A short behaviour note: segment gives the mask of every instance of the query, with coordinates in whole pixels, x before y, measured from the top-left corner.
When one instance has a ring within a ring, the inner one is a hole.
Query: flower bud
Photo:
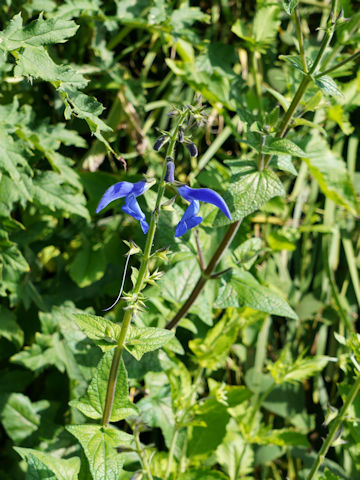
[[[173,183],[174,181],[174,175],[175,165],[171,157],[168,157],[169,161],[167,161],[166,171],[165,175],[164,180],[166,183]]]
[[[159,151],[163,145],[164,145],[168,138],[166,135],[161,135],[155,142],[153,148],[155,151]]]
[[[193,143],[187,143],[186,146],[192,158],[193,157],[197,157],[198,155],[198,151],[196,145]]]
[[[178,140],[181,144],[184,140],[184,129],[181,127],[179,127],[178,134]]]

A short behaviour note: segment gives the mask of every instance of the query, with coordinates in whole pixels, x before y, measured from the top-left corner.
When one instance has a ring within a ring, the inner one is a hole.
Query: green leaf
[[[33,433],[38,430],[40,423],[40,416],[38,413],[35,405],[31,403],[30,399],[26,396],[20,393],[13,393],[9,394],[0,394],[0,418],[4,428],[9,437],[15,442],[17,443],[22,441]]]
[[[210,370],[216,369],[224,364],[229,353],[231,347],[235,341],[239,327],[240,326],[238,321],[229,319],[225,314],[220,321],[218,321],[214,327],[208,330],[205,338],[198,338],[189,341],[189,346],[190,348],[196,356],[198,361],[201,366]]]
[[[274,291],[259,284],[257,280],[248,272],[237,269],[228,280],[223,280],[219,292],[216,302],[217,308],[240,307],[249,307],[255,310],[285,317],[296,319],[298,318],[296,314],[293,310],[287,303],[284,298]]]
[[[343,97],[343,95],[341,91],[332,78],[326,75],[323,76],[315,78],[314,82],[321,90],[324,93],[331,96]]]
[[[170,389],[167,376],[162,372],[157,373],[153,372],[150,372],[145,375],[147,395],[140,400],[137,404],[143,421],[151,427],[157,427],[161,428],[167,447],[170,448],[171,442],[173,435],[175,423],[174,414],[172,408],[172,399],[170,393]]]
[[[105,317],[101,317],[86,313],[74,313],[74,319],[79,328],[92,340],[93,340],[104,350],[115,347],[119,336],[121,327]]]
[[[0,129],[0,170],[4,171],[13,179],[16,184],[16,188],[27,201],[32,199],[31,185],[30,176],[32,176],[32,171],[25,158],[26,156],[24,151],[19,142],[15,142],[12,137]]]
[[[88,286],[102,278],[105,272],[107,265],[107,259],[102,243],[92,244],[88,240],[84,240],[81,249],[78,251],[70,265],[69,272],[70,276],[75,283],[81,288]]]
[[[0,41],[7,50],[14,50],[28,45],[37,46],[56,43],[62,43],[74,35],[79,27],[72,21],[62,20],[56,17],[45,20],[41,14],[38,19],[31,22],[24,27],[22,24],[21,12],[11,20],[9,25],[0,35]]]
[[[277,33],[278,29],[280,25],[280,10],[279,6],[274,4],[270,6],[261,6],[256,9],[256,13],[254,18],[253,27],[254,37],[256,42],[262,46],[266,45],[267,46],[271,44],[275,37]]]
[[[64,183],[63,179],[59,174],[49,171],[44,172],[39,172],[33,183],[34,201],[49,209],[51,211],[55,211],[59,210],[80,216],[86,219],[89,219],[89,213],[85,205],[85,197],[76,192],[74,192],[72,187]]]
[[[304,159],[308,165],[310,171],[319,184],[321,191],[329,198],[337,204],[343,207],[355,215],[359,215],[359,207],[354,188],[348,171],[346,165],[343,160],[330,150],[325,140],[318,135],[314,135],[307,146],[307,158]]]
[[[328,363],[329,361],[338,360],[328,356],[320,355],[304,357],[304,355],[300,355],[299,357],[292,361],[289,348],[284,348],[277,361],[272,364],[269,364],[267,367],[271,374],[277,384],[280,384],[288,382],[292,383],[301,382],[313,376],[317,373],[322,371]]]
[[[302,72],[301,73],[305,74],[302,61],[300,56],[298,55],[280,55],[279,58],[280,60],[284,60],[285,61],[298,70]],[[309,67],[309,62],[307,62],[308,64]]]
[[[224,195],[225,202],[226,201],[232,215],[232,221],[236,221],[240,220],[261,208],[267,201],[276,196],[284,196],[285,192],[281,182],[275,173],[269,169],[265,169],[262,171],[257,171],[257,166],[254,162],[244,161],[235,161],[230,163],[231,167],[236,167],[236,172],[233,176],[230,184]],[[215,225],[224,225],[230,223],[220,211],[215,218]]]
[[[83,76],[71,67],[66,65],[57,65],[52,59],[44,47],[39,47],[27,46],[22,53],[19,52],[16,66],[14,70],[15,76],[22,76],[39,79],[54,83],[56,87],[63,85],[81,88],[85,87],[88,82]]]
[[[305,157],[306,153],[299,147],[293,142],[287,139],[280,139],[273,137],[268,136],[265,141],[265,145],[262,148],[262,152],[267,154],[276,155],[289,155],[297,157]]]
[[[149,327],[141,327],[131,326],[127,335],[125,347],[137,360],[141,359],[144,353],[152,351],[160,348],[169,342],[174,336],[174,332],[165,329]]]
[[[294,9],[297,5],[299,0],[283,0],[283,7],[285,11],[288,15],[291,15]]]
[[[19,326],[16,321],[16,316],[14,313],[0,305],[0,337],[6,338],[11,342],[13,342],[19,349],[23,344],[24,338],[24,334],[22,330]]]
[[[101,141],[102,141],[111,152],[115,153],[108,142],[100,132],[111,132],[112,128],[99,118],[104,108],[101,103],[96,100],[95,98],[73,89],[60,87],[59,92],[66,104],[65,114],[65,118],[70,118],[70,113],[79,118],[84,119],[87,123],[92,133]]]
[[[230,417],[226,406],[218,402],[213,398],[209,398],[197,407],[195,420],[199,423],[203,424],[203,426],[195,426],[191,428],[188,449],[188,455],[191,456],[208,454],[214,451],[222,441],[226,434],[226,427],[229,421]]]
[[[98,425],[84,424],[86,425],[71,425],[66,427],[69,432],[77,438],[80,443],[89,462],[90,470],[93,480],[119,480],[120,476],[123,471],[122,467],[124,462],[123,456],[116,451],[116,447],[132,445],[133,437],[110,426],[105,427]]]
[[[273,156],[270,162],[270,166],[275,168],[276,169],[284,171],[292,174],[293,175],[297,176],[298,173],[291,160],[291,156],[287,155],[283,156]]]
[[[70,402],[70,405],[75,407],[83,413],[91,418],[98,419],[102,418],[105,402],[108,381],[113,355],[113,350],[105,353],[98,365],[85,397],[77,401]],[[121,361],[118,373],[114,397],[114,402],[112,411],[110,421],[115,422],[123,419],[129,416],[137,414],[137,408],[128,398],[128,388],[127,373],[123,361]]]
[[[240,245],[235,249],[233,253],[238,264],[247,269],[249,269],[252,265],[256,259],[262,248],[262,240],[256,237],[247,240]]]
[[[226,435],[222,442],[218,447],[216,451],[216,456],[217,460],[229,476],[231,480],[236,480],[240,478],[245,478],[253,472],[254,452],[252,446],[246,442],[234,421],[230,421],[228,426]]]
[[[349,120],[349,114],[345,113],[341,105],[337,104],[338,105],[333,105],[328,107],[327,111],[327,115],[329,119],[335,121],[339,126],[345,135],[349,135],[354,131],[354,127],[351,124]]]
[[[18,454],[29,463],[29,471],[35,467],[37,476],[31,477],[36,479],[43,480],[49,479],[48,472],[53,474],[56,476],[56,480],[77,480],[80,467],[80,459],[76,457],[68,459],[63,459],[55,457],[47,453],[28,448],[14,447]]]

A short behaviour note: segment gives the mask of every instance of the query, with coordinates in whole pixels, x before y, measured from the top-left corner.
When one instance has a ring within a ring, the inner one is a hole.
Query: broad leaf
[[[21,54],[19,54],[14,72],[16,76],[23,76],[47,81],[53,83],[57,87],[63,84],[69,86],[78,88],[82,88],[86,86],[88,82],[83,76],[71,67],[66,65],[57,65],[52,59],[47,51],[44,47],[39,47],[27,46]]]
[[[33,404],[28,397],[20,393],[13,393],[9,394],[0,394],[0,418],[4,428],[10,438],[15,442],[20,442],[39,429],[40,421],[40,416],[37,411],[36,405]]]
[[[93,340],[104,350],[115,347],[120,333],[120,325],[116,324],[105,317],[101,317],[86,313],[74,313],[74,319],[79,328],[91,339]]]
[[[48,477],[49,473],[52,473],[57,480],[77,480],[80,467],[80,459],[76,457],[68,459],[62,459],[40,451],[28,448],[15,447],[15,449],[24,460],[26,460],[29,465],[29,471],[35,468],[37,476],[30,477],[41,480],[46,480],[53,477]]]
[[[122,467],[124,461],[123,456],[116,451],[116,448],[124,445],[129,446],[132,442],[132,436],[109,426],[105,427],[98,425],[84,424],[86,425],[71,425],[66,427],[69,432],[77,438],[81,445],[88,460],[93,480],[118,480],[123,471]]]
[[[343,97],[343,95],[341,91],[332,78],[326,75],[314,79],[316,85],[320,88],[322,92],[330,96]]]
[[[232,221],[236,221],[240,220],[261,208],[267,201],[276,196],[284,196],[285,192],[281,182],[275,173],[269,169],[265,169],[262,171],[257,171],[257,166],[254,162],[244,161],[229,162],[232,169],[236,167],[236,173],[234,173],[229,186],[224,195],[224,198],[228,205],[232,215]],[[218,212],[215,221],[215,225],[224,225],[229,223],[225,216]]]
[[[105,402],[108,381],[113,355],[113,350],[105,353],[97,367],[95,374],[89,386],[87,394],[84,398],[77,401],[73,401],[69,403],[91,418],[98,419],[102,418]],[[110,421],[115,422],[123,419],[129,416],[137,414],[137,409],[135,405],[128,400],[128,386],[126,370],[122,360],[120,363],[114,397],[114,401]]]
[[[216,302],[216,306],[220,308],[235,307],[249,307],[253,309],[271,314],[297,319],[297,315],[287,303],[283,297],[274,291],[268,288],[263,286],[248,272],[238,269],[232,275],[222,282]]]
[[[266,139],[265,144],[262,148],[262,152],[267,154],[276,155],[288,155],[298,157],[305,157],[306,153],[298,146],[293,142],[287,139],[281,139],[267,136]]]
[[[80,249],[75,256],[73,261],[70,266],[69,271],[71,277],[74,282],[82,288],[88,286],[102,278],[105,272],[107,265],[107,260],[103,246],[100,242],[94,245],[85,240]]]
[[[84,204],[86,199],[78,193],[73,192],[73,188],[66,184],[61,176],[54,172],[48,171],[46,172],[40,172],[34,180],[33,185],[34,201],[38,203],[52,211],[61,210],[73,214],[81,216],[87,219],[89,218],[89,213]]]
[[[8,26],[0,35],[0,41],[7,50],[14,50],[28,45],[37,46],[56,43],[62,43],[74,35],[79,27],[75,22],[56,18],[44,19],[41,14],[39,18],[24,26],[22,24],[21,12],[10,21]]]
[[[174,336],[174,332],[164,329],[149,327],[141,327],[131,326],[126,339],[125,348],[138,360],[142,359],[143,354],[160,348],[169,342]]]

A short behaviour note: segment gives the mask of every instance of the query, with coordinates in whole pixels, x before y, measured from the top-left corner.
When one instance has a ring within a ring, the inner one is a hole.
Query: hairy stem
[[[308,70],[306,59],[303,36],[301,28],[301,21],[299,7],[297,6],[296,5],[295,12],[296,28],[299,46],[299,50],[301,58],[303,69],[306,74]]]
[[[309,474],[306,480],[313,480],[319,468],[323,462],[328,451],[334,441],[343,421],[348,409],[352,404],[356,396],[360,389],[360,374],[358,374],[357,378],[352,388],[347,396],[343,405],[340,411],[336,417],[333,421],[329,433],[326,438],[320,450]]]
[[[146,453],[142,447],[140,442],[139,433],[138,429],[135,429],[134,434],[134,438],[136,446],[136,450],[141,462],[143,469],[143,470],[148,478],[148,480],[153,480],[153,478],[148,458]]]
[[[135,308],[128,308],[125,312],[116,348],[115,349],[109,375],[103,415],[101,425],[108,425],[110,420],[114,397],[119,366],[121,359],[127,332],[132,319],[135,314]],[[161,180],[159,185],[155,207],[151,220],[147,236],[146,242],[136,283],[132,292],[133,296],[136,297],[142,289],[147,272],[154,238],[157,225],[159,212],[165,188],[166,160],[163,167]],[[187,116],[188,112],[184,112],[179,118],[178,122],[173,131],[168,146],[166,157],[173,157],[179,128],[182,124]]]

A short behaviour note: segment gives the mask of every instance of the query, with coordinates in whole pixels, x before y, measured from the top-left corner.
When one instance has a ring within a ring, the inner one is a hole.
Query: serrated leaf
[[[118,480],[123,471],[122,467],[124,462],[123,456],[116,451],[116,448],[125,445],[130,445],[133,437],[110,426],[105,427],[98,425],[71,425],[66,427],[69,432],[78,439],[89,462],[90,470],[93,480]]]
[[[279,58],[280,60],[284,60],[285,61],[298,70],[302,73],[305,74],[302,61],[300,56],[298,55],[280,55]]]
[[[289,155],[297,157],[302,157],[306,156],[305,152],[298,146],[293,142],[287,139],[280,139],[268,136],[265,141],[265,145],[262,148],[262,152],[267,154],[276,155]]]
[[[111,152],[115,153],[107,141],[100,132],[111,132],[112,128],[99,118],[99,116],[105,108],[96,99],[74,89],[60,87],[59,92],[61,96],[62,96],[69,111],[65,110],[65,119],[70,117],[69,113],[73,114],[77,117],[85,120],[87,123],[92,133],[101,141],[102,141]]]
[[[15,76],[23,76],[53,82],[57,87],[63,84],[79,88],[82,88],[86,86],[88,82],[83,76],[71,67],[66,65],[57,65],[52,59],[44,47],[37,47],[27,46],[22,53],[19,52],[16,66],[14,70]]]
[[[47,470],[55,475],[56,480],[77,480],[80,467],[80,459],[76,457],[68,459],[62,459],[40,451],[28,448],[14,447],[17,452],[29,465],[29,471],[31,467],[36,469],[37,477],[34,478],[41,480],[48,480],[49,478]]]
[[[307,146],[307,158],[304,159],[308,165],[310,171],[319,184],[321,191],[329,198],[337,204],[345,208],[354,215],[359,215],[359,206],[353,184],[349,175],[346,165],[343,160],[330,150],[325,140],[318,135],[314,135]]]
[[[71,193],[73,188],[66,184],[61,176],[54,172],[46,171],[44,172],[39,172],[33,182],[33,191],[34,201],[48,208],[52,211],[60,210],[77,215],[89,219],[89,213],[85,205],[85,198],[77,192]]]
[[[40,421],[40,416],[37,412],[37,410],[28,397],[20,393],[13,393],[9,394],[0,394],[0,418],[4,428],[9,437],[15,442],[20,442],[39,429]]]
[[[121,326],[104,317],[101,317],[86,313],[82,313],[80,314],[74,314],[74,319],[79,328],[91,339],[95,341],[103,349],[116,347],[118,337],[119,337]]]
[[[39,46],[56,43],[62,43],[75,34],[79,26],[72,21],[62,20],[56,17],[44,20],[43,16],[41,15],[35,20],[25,26],[22,25],[21,12],[13,18],[9,25],[0,35],[2,46],[11,51],[28,45]]]
[[[19,349],[22,345],[24,340],[24,334],[22,330],[19,326],[16,321],[16,315],[11,311],[0,305],[0,337],[6,338],[11,342],[13,342]]]
[[[263,286],[248,272],[237,269],[227,281],[223,279],[216,302],[217,308],[240,307],[249,307],[255,310],[285,317],[296,319],[298,318],[296,314],[293,310],[287,303],[284,298],[272,290]]]
[[[160,348],[169,342],[174,336],[174,332],[165,329],[149,327],[141,327],[131,326],[127,335],[125,347],[137,360],[141,359],[144,353],[152,351]]]
[[[328,95],[332,96],[343,97],[343,95],[341,91],[332,78],[326,75],[319,77],[315,77],[314,83],[321,89],[321,91]]]
[[[257,171],[257,166],[254,162],[240,161],[230,162],[231,167],[237,166],[237,171],[232,178],[229,186],[224,195],[224,199],[229,207],[232,217],[232,221],[238,221],[259,209],[268,201],[275,196],[284,196],[285,192],[282,183],[274,172],[268,168],[261,171]],[[215,219],[215,225],[224,225],[230,223],[223,214],[218,213]]]
[[[114,351],[112,349],[104,354],[97,367],[86,396],[78,401],[71,402],[71,405],[74,406],[91,418],[98,419],[102,418],[105,402],[108,380]],[[137,409],[135,405],[128,400],[128,388],[127,373],[123,361],[120,362],[114,397],[114,402],[112,411],[110,421],[115,422],[123,419],[129,416],[137,414]]]

